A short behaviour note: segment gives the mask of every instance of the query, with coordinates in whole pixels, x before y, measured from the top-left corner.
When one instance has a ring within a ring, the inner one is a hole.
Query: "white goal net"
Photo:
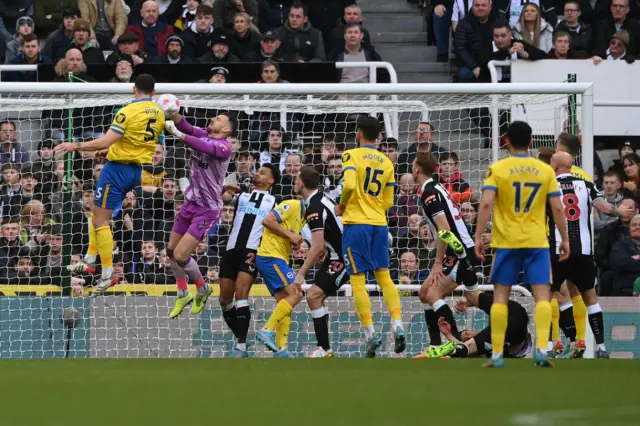
[[[132,101],[130,85],[73,84],[35,86],[0,84],[0,159],[2,163],[0,269],[0,358],[85,357],[223,357],[232,349],[233,336],[224,323],[217,300],[219,263],[227,241],[234,212],[232,203],[225,205],[221,221],[199,245],[194,256],[214,292],[207,309],[199,317],[184,313],[178,320],[168,320],[176,292],[175,282],[165,250],[174,217],[184,201],[182,194],[188,184],[189,149],[171,137],[162,136],[152,163],[144,169],[141,185],[129,194],[110,221],[114,236],[114,268],[119,281],[104,297],[88,298],[93,276],[72,280],[63,267],[80,259],[88,244],[88,213],[93,200],[93,189],[103,166],[90,155],[52,156],[51,147],[65,140],[90,140],[106,132],[118,109]],[[312,164],[322,173],[324,191],[339,199],[342,190],[340,153],[355,146],[355,122],[361,114],[377,116],[385,129],[378,148],[395,162],[399,186],[395,204],[389,212],[391,275],[402,290],[403,318],[408,335],[407,354],[416,354],[429,345],[423,310],[415,292],[433,264],[435,253],[434,232],[423,218],[411,174],[411,152],[428,145],[440,155],[440,178],[450,189],[470,230],[475,233],[475,213],[486,166],[505,153],[490,142],[499,140],[509,120],[527,119],[536,132],[536,146],[549,145],[557,135],[558,124],[553,120],[536,120],[536,112],[559,107],[576,85],[545,91],[543,87],[518,94],[500,94],[504,86],[463,94],[445,94],[442,90],[404,93],[400,84],[397,91],[375,92],[369,86],[336,85],[317,95],[319,89],[282,87],[290,94],[278,93],[273,88],[244,90],[255,85],[236,85],[233,92],[226,86],[221,90],[208,85],[159,85],[157,93],[173,93],[181,99],[182,114],[193,125],[206,128],[209,118],[228,110],[239,119],[239,131],[226,181],[248,191],[257,166],[265,162],[279,163],[283,178],[272,190],[279,199],[293,198],[292,182],[301,165]],[[364,340],[351,296],[342,292],[329,300],[331,344],[337,356],[362,357]],[[316,346],[311,317],[304,301],[293,312],[288,350],[302,357]],[[258,279],[251,296],[253,316],[249,342],[271,313],[275,303]],[[377,330],[389,336],[390,320],[380,294],[371,286],[373,319]],[[456,317],[460,328],[484,328],[488,322],[485,313],[474,310]],[[303,233],[307,241],[291,255],[293,271],[303,263],[311,238]],[[532,305],[525,289],[514,294],[531,313]],[[491,258],[476,273],[485,285]],[[253,356],[268,356],[259,344],[249,348]],[[392,356],[392,344],[387,344],[380,355]],[[313,282],[313,270],[306,281]]]

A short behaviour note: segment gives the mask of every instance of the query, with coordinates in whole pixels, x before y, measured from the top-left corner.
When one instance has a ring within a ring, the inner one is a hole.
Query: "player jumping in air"
[[[272,186],[280,180],[279,166],[275,164],[264,163],[258,170],[253,179],[253,190],[249,193],[243,193],[235,199],[235,214],[225,253],[222,257],[220,264],[220,294],[219,298],[224,320],[236,338],[236,344],[231,356],[235,358],[248,358],[246,343],[251,317],[251,313],[248,299],[250,290],[258,273],[256,266],[256,257],[264,230],[263,220],[276,205],[275,197],[269,193]]]
[[[152,99],[155,92],[155,79],[147,74],[141,74],[136,80],[133,90],[135,101],[119,110],[105,136],[89,142],[61,143],[53,149],[55,153],[65,153],[77,151],[96,151],[100,154],[106,153],[106,161],[95,190],[92,216],[89,226],[89,247],[84,259],[76,264],[67,266],[68,270],[73,273],[86,273],[95,268],[96,257],[100,255],[102,269],[101,277],[97,282],[92,296],[102,295],[113,283],[113,262],[112,258],[113,236],[109,223],[114,211],[122,202],[126,194],[140,184],[143,165],[151,165],[156,145],[165,125],[165,114]]]
[[[306,209],[305,217],[312,236],[311,247],[303,265],[297,274],[293,284],[302,285],[309,270],[317,263],[322,261],[322,265],[315,274],[314,283],[307,293],[306,298],[313,320],[318,345],[310,358],[329,358],[334,356],[329,341],[328,312],[324,306],[324,302],[329,295],[333,295],[348,279],[345,267],[342,249],[342,220],[335,215],[335,201],[323,194],[318,188],[321,179],[319,173],[311,166],[304,166],[305,172],[313,179],[307,179],[306,185],[301,179],[296,182],[296,192],[300,194],[305,204]]]
[[[282,202],[266,216],[263,222],[265,229],[256,260],[258,270],[271,294],[275,297],[277,304],[272,314],[262,329],[256,332],[256,338],[267,346],[271,350],[275,352],[274,357],[290,358],[294,357],[287,349],[287,339],[290,327],[291,314],[296,305],[302,300],[302,290],[300,286],[294,283],[294,275],[289,266],[289,261],[292,247],[297,247],[301,244],[303,239],[299,234],[305,223],[305,205],[303,200],[287,200]],[[317,187],[319,183],[319,176],[315,170],[307,168],[302,168],[294,184],[297,195],[301,187]]]
[[[508,127],[507,136],[510,156],[491,165],[487,171],[478,215],[475,239],[475,252],[479,259],[484,259],[484,246],[482,242],[482,234],[487,225],[493,205],[494,219],[491,246],[495,251],[491,280],[494,284],[494,301],[490,313],[492,356],[486,367],[504,367],[503,354],[506,330],[508,326],[508,303],[511,286],[517,284],[520,272],[524,270],[524,285],[530,285],[536,302],[535,315],[537,350],[535,354],[536,366],[551,367],[546,350],[551,321],[550,288],[551,271],[548,240],[546,236],[546,204],[549,203],[559,234],[558,252],[560,262],[565,261],[569,255],[569,244],[563,206],[560,197],[561,193],[553,171],[550,166],[528,155],[528,148],[532,141],[532,129],[526,122],[516,121]]]
[[[438,358],[446,356],[453,358],[463,358],[475,356],[490,356],[492,347],[491,334],[491,328],[487,327],[480,331],[472,330],[462,330],[460,338],[453,334],[451,324],[441,316],[438,322],[439,330],[450,341],[441,346],[430,348],[425,354],[424,358]],[[514,300],[508,300],[508,324],[505,336],[505,358],[526,358],[533,347],[532,338],[528,330],[529,317],[524,307]],[[493,303],[491,295],[478,291],[465,292],[466,300],[458,300],[455,305],[456,312],[464,313],[469,305],[474,306],[489,314]]]
[[[371,313],[371,302],[366,289],[366,272],[373,271],[377,282],[383,293],[385,302],[392,318],[395,342],[394,353],[402,353],[407,346],[402,323],[400,300],[398,291],[391,278],[389,271],[389,253],[388,226],[386,212],[394,203],[395,172],[392,162],[383,154],[377,151],[375,144],[380,132],[380,125],[375,117],[361,117],[357,124],[357,137],[360,147],[345,152],[342,156],[344,183],[340,204],[335,207],[336,216],[341,216],[344,226],[342,246],[344,259],[350,279],[356,309],[367,339],[366,350],[366,357],[375,357],[376,351],[382,344],[381,338],[375,333]]]
[[[165,127],[167,132],[174,135],[192,149],[190,165],[190,184],[185,193],[185,203],[175,219],[167,248],[167,255],[170,259],[177,284],[178,294],[174,308],[168,318],[176,318],[194,299],[188,290],[187,279],[197,287],[197,294],[191,310],[192,314],[200,313],[204,308],[212,290],[205,282],[197,263],[191,256],[198,244],[219,221],[222,211],[223,184],[232,153],[232,148],[227,139],[234,131],[236,126],[234,119],[226,114],[221,114],[212,119],[206,130],[192,126],[176,111],[172,116],[172,121],[167,121]]]

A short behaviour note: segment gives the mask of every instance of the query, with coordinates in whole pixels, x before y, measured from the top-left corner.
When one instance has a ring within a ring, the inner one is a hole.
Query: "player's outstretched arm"
[[[54,147],[54,153],[60,153],[64,154],[69,152],[80,151],[97,151],[107,149],[121,138],[122,134],[110,130],[103,136],[90,142],[72,142],[62,143]]]
[[[231,157],[232,154],[231,147],[221,141],[206,139],[186,134],[179,130],[173,121],[165,121],[165,130],[185,142],[185,144],[196,151],[211,155],[219,159],[224,160]]]
[[[484,257],[484,245],[482,241],[482,235],[484,232],[490,219],[492,206],[495,199],[496,192],[492,189],[484,189],[479,207],[476,225],[475,242],[475,251],[477,256],[481,259]]]
[[[562,240],[560,248],[559,260],[562,261],[566,260],[569,256],[569,246],[566,219],[564,211],[564,207],[560,199],[559,195],[549,197],[548,202],[551,208],[553,218]]]
[[[181,132],[198,138],[205,138],[208,134],[206,130],[193,126],[183,117],[177,113],[172,116],[172,120],[175,124],[177,129]],[[174,117],[180,119],[175,121]]]
[[[304,284],[304,279],[309,271],[318,261],[318,260],[325,250],[324,243],[324,229],[320,229],[312,232],[312,236],[311,247],[308,253],[304,263],[301,267],[296,276],[294,283],[299,284]]]

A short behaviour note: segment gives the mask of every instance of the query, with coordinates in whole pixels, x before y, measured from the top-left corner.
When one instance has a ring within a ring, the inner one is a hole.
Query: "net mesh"
[[[184,315],[173,322],[167,318],[175,299],[175,282],[165,249],[176,212],[183,203],[182,193],[188,184],[188,149],[170,137],[162,136],[151,166],[144,169],[141,186],[129,194],[112,218],[115,275],[121,280],[105,297],[93,299],[75,296],[71,290],[87,292],[95,277],[69,279],[63,268],[63,254],[68,254],[71,264],[80,260],[88,244],[88,212],[93,201],[93,189],[102,168],[89,152],[69,159],[53,158],[50,147],[64,140],[90,140],[105,133],[118,109],[132,100],[130,95],[57,95],[44,93],[28,95],[1,94],[0,116],[14,124],[2,123],[2,141],[17,140],[10,150],[3,144],[2,239],[0,246],[0,296],[0,328],[0,357],[207,357],[227,355],[233,341],[214,296],[201,316]],[[355,121],[361,114],[376,115],[385,126],[381,148],[396,164],[399,187],[396,204],[389,213],[392,277],[403,286],[403,318],[408,334],[408,352],[414,354],[429,345],[422,307],[414,293],[435,259],[434,231],[424,225],[410,172],[411,157],[402,152],[415,142],[438,144],[439,151],[455,153],[459,161],[446,179],[460,205],[461,213],[474,233],[475,211],[484,172],[491,161],[491,107],[498,107],[501,133],[510,120],[526,118],[539,136],[554,137],[558,124],[537,113],[557,109],[568,97],[560,95],[420,95],[374,96],[364,95],[317,96],[274,95],[252,96],[176,95],[181,99],[182,113],[189,122],[203,128],[219,111],[231,111],[238,116],[239,134],[226,181],[248,191],[255,168],[265,162],[278,162],[285,177],[272,191],[285,200],[293,195],[292,178],[303,164],[313,164],[322,174],[325,191],[338,199],[342,191],[340,152],[355,147]],[[332,346],[338,356],[362,356],[364,339],[351,297],[342,295],[329,299]],[[194,256],[217,296],[219,262],[225,247],[234,212],[231,204],[225,205],[221,222],[198,246]],[[316,344],[309,310],[304,301],[294,310],[288,348],[298,357],[310,352]],[[259,281],[252,292],[253,331],[262,327],[275,304]],[[388,333],[391,323],[381,297],[373,291],[373,318],[377,329]],[[457,317],[460,327],[479,328],[486,326],[486,314],[473,310]],[[303,233],[307,241],[291,255],[294,272],[304,261],[311,236]],[[482,279],[487,276],[490,259],[477,272]],[[381,356],[391,356],[392,344],[386,344]],[[520,296],[527,310],[533,310],[530,299]],[[267,356],[267,352],[255,346],[255,356]]]

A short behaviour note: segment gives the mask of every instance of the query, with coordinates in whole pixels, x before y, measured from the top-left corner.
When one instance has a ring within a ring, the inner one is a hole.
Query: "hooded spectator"
[[[115,66],[120,60],[122,55],[127,55],[133,58],[134,66],[149,62],[149,54],[139,48],[138,39],[135,33],[131,32],[126,32],[119,37],[117,41],[117,49],[115,50],[107,57],[106,62],[110,65]],[[174,38],[178,36],[170,36]]]
[[[288,20],[278,31],[279,38],[281,42],[280,50],[283,54],[292,55],[297,62],[319,62],[325,60],[324,44],[322,34],[320,31],[312,27],[309,21],[307,6],[301,3],[296,2],[291,7]]]
[[[201,5],[201,0],[187,0],[183,7],[182,12],[173,25],[175,29],[179,32],[181,32],[185,30],[191,22],[195,20],[197,8]]]
[[[541,15],[540,7],[534,3],[526,3],[522,11],[519,21],[513,27],[513,37],[514,39],[523,41],[547,53],[551,50],[553,42],[552,40],[553,28]]]
[[[213,25],[214,20],[212,8],[206,5],[202,5],[198,7],[195,20],[189,24],[187,28],[181,35],[185,45],[184,50],[185,55],[193,59],[199,58],[209,53],[212,49],[213,41],[221,32],[216,32]]]
[[[47,37],[61,26],[63,22],[63,11],[70,8],[76,8],[78,4],[78,0],[34,0],[34,12],[33,17],[40,36]]]
[[[629,0],[612,0],[610,8],[611,14],[599,22],[595,34],[592,50],[595,55],[604,59],[608,56],[607,52],[610,47],[611,38],[617,33],[622,30],[627,31],[626,42],[626,54],[636,58],[640,52],[640,24],[638,20],[629,16]]]
[[[258,20],[258,11],[257,0],[216,0],[213,5],[214,25],[215,29],[230,29],[234,28],[235,15],[240,12],[248,14],[256,23]]]
[[[553,47],[547,55],[547,59],[586,59],[586,55],[584,51],[575,51],[572,47],[572,37],[568,32],[562,31],[556,31],[553,35]]]
[[[571,51],[578,52],[588,55],[590,50],[590,46],[593,30],[592,26],[582,21],[581,18],[582,14],[580,2],[576,0],[570,0],[564,4],[564,21],[560,22],[556,28],[556,32],[565,32],[569,34],[571,38]]]
[[[232,41],[234,45],[233,51],[241,60],[245,60],[248,55],[255,51],[259,51],[260,47],[261,37],[253,25],[250,16],[246,13],[240,12],[235,14],[232,36]]]
[[[22,41],[24,36],[28,34],[34,34],[35,26],[33,19],[28,16],[24,16],[16,21],[15,32],[12,38],[10,38],[6,45],[6,51],[5,62],[7,64],[21,53]]]
[[[193,60],[183,54],[184,46],[184,42],[178,35],[173,35],[167,39],[166,46],[166,54],[161,57],[158,62],[165,64],[189,64],[193,63]]]
[[[101,49],[106,50],[112,50],[116,44],[119,37],[125,32],[127,25],[127,15],[124,9],[124,4],[122,0],[78,0],[77,3],[83,18],[88,20],[92,29],[94,30],[97,41]]]
[[[90,41],[91,29],[89,21],[80,17],[73,23],[73,39],[70,44],[71,47],[75,47],[82,51],[83,59],[85,64],[100,64],[105,62],[104,56],[101,50]]]
[[[211,39],[211,45],[209,53],[204,55],[199,58],[199,62],[204,63],[236,63],[240,62],[237,56],[230,52],[231,44],[231,36],[224,34],[217,30]]]
[[[38,38],[35,34],[26,34],[23,38],[22,52],[12,60],[8,64],[15,65],[23,64],[28,65],[36,65],[40,64],[45,65],[53,65],[52,59],[42,54],[40,50],[40,44]],[[12,81],[33,82],[38,81],[37,75],[37,71],[20,71],[8,73],[8,79]]]
[[[258,3],[258,27],[261,32],[264,32],[278,29],[284,25],[288,18],[290,7],[294,0],[260,0]]]
[[[63,58],[66,51],[73,38],[73,27],[75,20],[79,18],[80,12],[77,7],[66,8],[62,13],[62,23],[59,28],[50,35],[47,40],[43,51],[44,55],[50,57],[54,63],[56,63]]]
[[[10,32],[17,26],[17,21],[21,18],[27,16],[33,16],[34,13],[33,0],[0,0],[0,32],[4,37],[6,41],[12,40],[13,36]]]
[[[140,49],[146,52],[153,58],[160,57],[166,53],[166,41],[173,33],[173,28],[159,19],[160,14],[159,5],[156,1],[148,0],[142,4],[141,11],[142,20],[139,25],[131,25],[127,27],[126,32],[133,32],[136,36],[138,41],[138,45]]]
[[[244,62],[263,62],[266,60],[270,60],[276,62],[291,62],[294,60],[293,56],[283,54],[280,49],[281,44],[278,32],[274,31],[267,31],[262,35],[260,45],[257,50],[252,51],[244,57]]]

